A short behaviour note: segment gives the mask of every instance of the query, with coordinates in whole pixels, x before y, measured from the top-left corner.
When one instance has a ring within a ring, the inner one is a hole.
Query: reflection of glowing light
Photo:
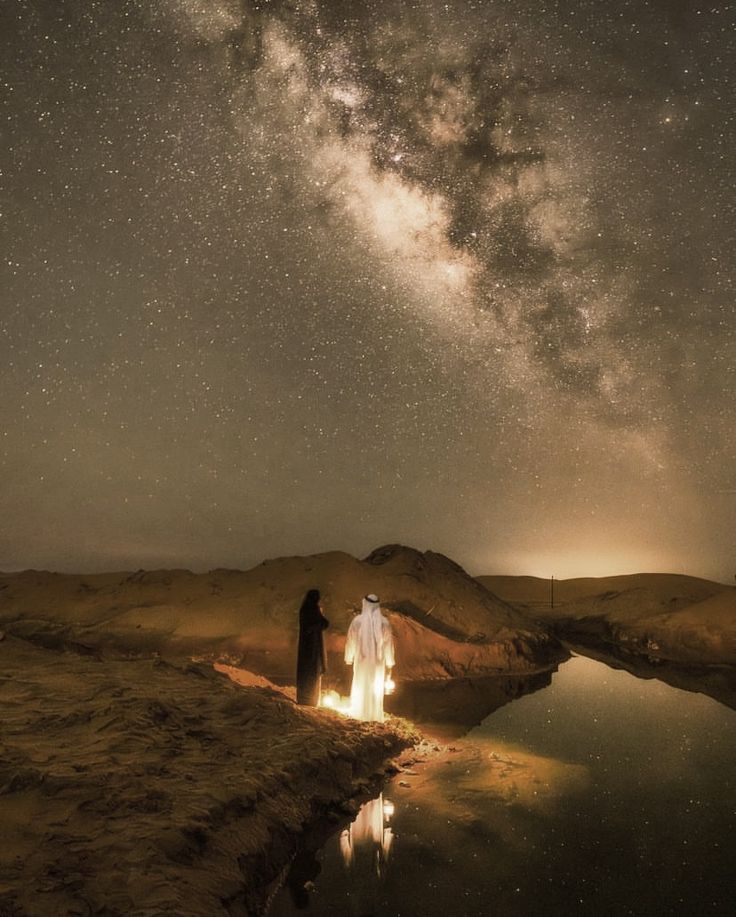
[[[379,795],[376,799],[370,800],[362,806],[354,821],[340,836],[340,847],[344,862],[347,867],[354,867],[359,860],[373,865],[376,873],[380,876],[388,858],[393,839],[393,830],[384,823],[394,814],[395,808],[393,803]]]

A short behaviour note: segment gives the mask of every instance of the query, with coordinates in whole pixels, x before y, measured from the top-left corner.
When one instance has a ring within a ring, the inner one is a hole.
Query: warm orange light
[[[336,690],[329,690],[322,693],[320,702],[320,706],[337,712],[344,715],[350,715],[350,697],[342,697]]]
[[[390,676],[385,679],[384,686],[384,693],[388,695],[393,693],[395,689],[396,685],[394,680]]]
[[[330,690],[322,693],[321,706],[333,709],[338,709],[340,702],[340,696],[335,690]]]

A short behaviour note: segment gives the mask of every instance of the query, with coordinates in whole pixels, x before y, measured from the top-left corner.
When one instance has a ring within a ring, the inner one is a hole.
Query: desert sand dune
[[[73,645],[76,650],[160,651],[205,656],[224,655],[251,670],[280,681],[293,678],[298,606],[306,590],[315,586],[322,591],[325,613],[331,622],[327,645],[330,668],[338,680],[348,676],[341,658],[345,632],[365,593],[374,590],[391,613],[399,641],[399,669],[406,678],[446,677],[474,672],[535,670],[560,657],[560,648],[544,627],[529,621],[442,555],[389,545],[362,561],[340,552],[269,560],[247,571],[214,570],[204,574],[175,570],[81,576],[32,571],[0,575],[0,626],[21,637],[29,626],[38,641],[43,633],[50,645]]]
[[[637,607],[649,610],[675,604],[679,607],[700,601],[726,589],[725,585],[707,580],[676,574],[649,574],[645,573],[604,577],[573,578],[554,581],[554,605],[569,605],[580,602],[581,614],[589,606],[589,602],[606,596],[606,601],[613,601],[619,596],[624,596],[622,606],[637,597]],[[538,606],[538,616],[550,615],[550,580],[528,576],[480,576],[477,581],[509,603]]]
[[[300,708],[271,687],[240,687],[206,664],[170,664],[159,659],[109,660],[49,649],[6,635],[0,642],[0,704],[3,712],[0,745],[0,810],[3,814],[0,853],[0,913],[4,915],[137,914],[244,914],[256,906],[263,887],[287,861],[300,826],[342,804],[393,756],[417,739],[395,720],[390,724],[364,724],[321,710]]]
[[[632,652],[685,665],[736,665],[736,589],[721,583],[675,574],[636,574],[636,575],[554,581],[555,606],[550,607],[550,581],[526,577],[483,576],[478,580],[527,613],[531,618],[551,624],[562,638],[599,648],[604,642]]]
[[[363,724],[323,710],[296,707],[291,688],[277,689],[265,676],[293,682],[299,604],[307,588],[320,587],[331,626],[327,641],[332,683],[346,687],[350,670],[342,662],[343,637],[364,593],[377,590],[390,614],[398,648],[397,678],[435,679],[495,672],[538,672],[566,654],[557,640],[492,594],[444,556],[391,545],[361,561],[340,552],[267,561],[248,571],[214,570],[202,575],[179,569],[77,576],[35,571],[0,575],[0,703],[4,715],[0,752],[0,787],[4,840],[0,848],[0,914],[245,914],[257,909],[264,886],[286,862],[302,826],[348,799],[417,735],[395,718],[386,724]]]
[[[637,617],[629,625],[626,620],[620,621],[614,618],[614,622],[628,638],[646,646],[652,655],[684,663],[736,665],[736,589],[729,587],[723,591],[702,601],[650,616]]]
[[[293,681],[298,605],[307,588],[320,587],[331,626],[327,644],[333,683],[346,684],[348,672],[341,659],[345,631],[365,592],[377,591],[390,614],[398,647],[397,678],[425,680],[499,672],[539,672],[565,653],[548,628],[580,643],[621,647],[632,654],[690,664],[736,663],[736,590],[690,577],[651,574],[558,582],[555,609],[543,608],[547,580],[487,576],[475,581],[445,556],[394,545],[379,549],[362,561],[340,552],[268,561],[248,571],[216,570],[201,575],[179,570],[76,576],[32,571],[0,575],[0,699],[4,724],[0,740],[0,793],[4,838],[0,851],[0,914],[239,914],[256,908],[265,885],[285,863],[301,826],[348,799],[400,749],[418,738],[402,723],[362,724],[325,711],[296,707],[287,688],[277,690],[267,677]]]

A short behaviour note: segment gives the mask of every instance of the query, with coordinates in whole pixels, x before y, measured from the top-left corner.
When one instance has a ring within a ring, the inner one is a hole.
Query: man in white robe
[[[363,599],[361,613],[354,618],[349,627],[345,650],[345,662],[353,665],[353,678],[351,692],[351,714],[358,719],[373,721],[383,721],[384,686],[387,672],[395,665],[393,633],[388,619],[382,614],[377,596],[370,594]]]

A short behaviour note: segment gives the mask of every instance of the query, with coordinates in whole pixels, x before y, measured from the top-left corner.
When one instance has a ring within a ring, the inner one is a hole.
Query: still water
[[[437,752],[431,751],[387,784],[381,796],[366,803],[352,824],[343,826],[326,841],[307,837],[289,880],[273,901],[269,917],[308,913],[343,917],[451,915],[689,915],[736,914],[736,712],[706,696],[638,677],[577,655],[555,672],[550,684],[526,695],[518,685],[512,687],[513,700],[499,707],[497,688],[490,716]]]

